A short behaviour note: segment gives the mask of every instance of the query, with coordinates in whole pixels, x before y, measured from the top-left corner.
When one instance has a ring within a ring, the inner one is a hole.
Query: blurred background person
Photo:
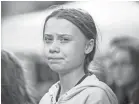
[[[116,37],[113,41],[112,39],[111,45],[113,56],[113,60],[111,66],[111,70],[113,71],[113,75],[116,87],[112,90],[115,90],[115,92],[119,100],[120,104],[129,104],[133,101],[131,100],[138,97],[137,94],[133,94],[139,87],[139,41],[138,39],[133,37],[129,37],[125,36],[126,37]],[[131,97],[134,96],[134,98]]]
[[[22,68],[17,59],[15,56],[3,50],[2,49],[1,56],[1,103],[4,104],[35,104],[35,100],[34,102],[29,95],[27,91],[26,85],[23,72]]]

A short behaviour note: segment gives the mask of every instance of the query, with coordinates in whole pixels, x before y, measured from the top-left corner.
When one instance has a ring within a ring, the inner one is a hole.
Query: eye
[[[60,39],[61,43],[66,43],[70,41],[71,40],[67,37],[63,37]]]
[[[52,43],[53,42],[53,38],[51,37],[46,37],[48,36],[44,37],[44,42],[47,43]]]

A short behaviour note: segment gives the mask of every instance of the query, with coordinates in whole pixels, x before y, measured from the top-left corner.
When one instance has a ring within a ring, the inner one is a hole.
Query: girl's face
[[[136,77],[137,75],[136,74],[134,65],[133,65],[131,60],[130,53],[125,50],[121,50],[119,48],[115,54],[114,59],[112,65],[111,69],[112,68],[114,72],[114,73],[113,75],[116,83],[118,86],[122,86],[129,85],[134,82],[135,79],[136,81]]]
[[[46,60],[48,64],[52,70],[57,72],[59,73],[63,73],[68,72],[77,68],[82,67],[84,66],[85,50],[87,40],[83,33],[73,24],[67,20],[65,19],[59,19],[52,17],[54,18],[50,18],[47,22],[44,29],[44,51],[46,58]]]

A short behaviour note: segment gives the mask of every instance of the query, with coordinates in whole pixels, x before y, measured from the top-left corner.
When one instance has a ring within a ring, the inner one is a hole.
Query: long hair
[[[45,26],[48,20],[53,17],[64,19],[68,20],[69,21],[79,28],[82,33],[83,33],[86,38],[90,40],[91,39],[95,40],[94,41],[94,47],[92,51],[88,54],[86,55],[84,63],[84,69],[85,73],[89,73],[88,72],[87,68],[89,64],[93,59],[95,54],[96,49],[96,45],[97,31],[94,21],[91,15],[85,11],[84,11],[80,9],[71,9],[65,8],[63,9],[59,9],[52,12],[46,19],[44,25],[43,33],[44,35]]]
[[[114,47],[118,48],[119,49],[125,50],[130,53],[132,65],[134,65],[135,69],[135,70],[138,74],[139,75],[139,39],[134,37],[126,36],[122,36],[124,37],[118,37],[114,38],[111,42],[111,46]],[[138,77],[138,82],[139,80],[139,76]]]
[[[25,82],[22,68],[19,63],[16,57],[13,55],[3,50],[1,52],[1,103],[4,104],[27,104],[31,101],[26,90],[25,85],[26,85]]]

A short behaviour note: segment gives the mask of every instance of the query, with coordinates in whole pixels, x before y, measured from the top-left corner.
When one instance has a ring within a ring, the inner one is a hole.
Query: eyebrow
[[[62,36],[71,36],[73,35],[65,34],[57,34],[55,35]],[[54,34],[44,34],[44,36],[52,36]]]
[[[52,34],[44,34],[44,36],[52,36]]]

